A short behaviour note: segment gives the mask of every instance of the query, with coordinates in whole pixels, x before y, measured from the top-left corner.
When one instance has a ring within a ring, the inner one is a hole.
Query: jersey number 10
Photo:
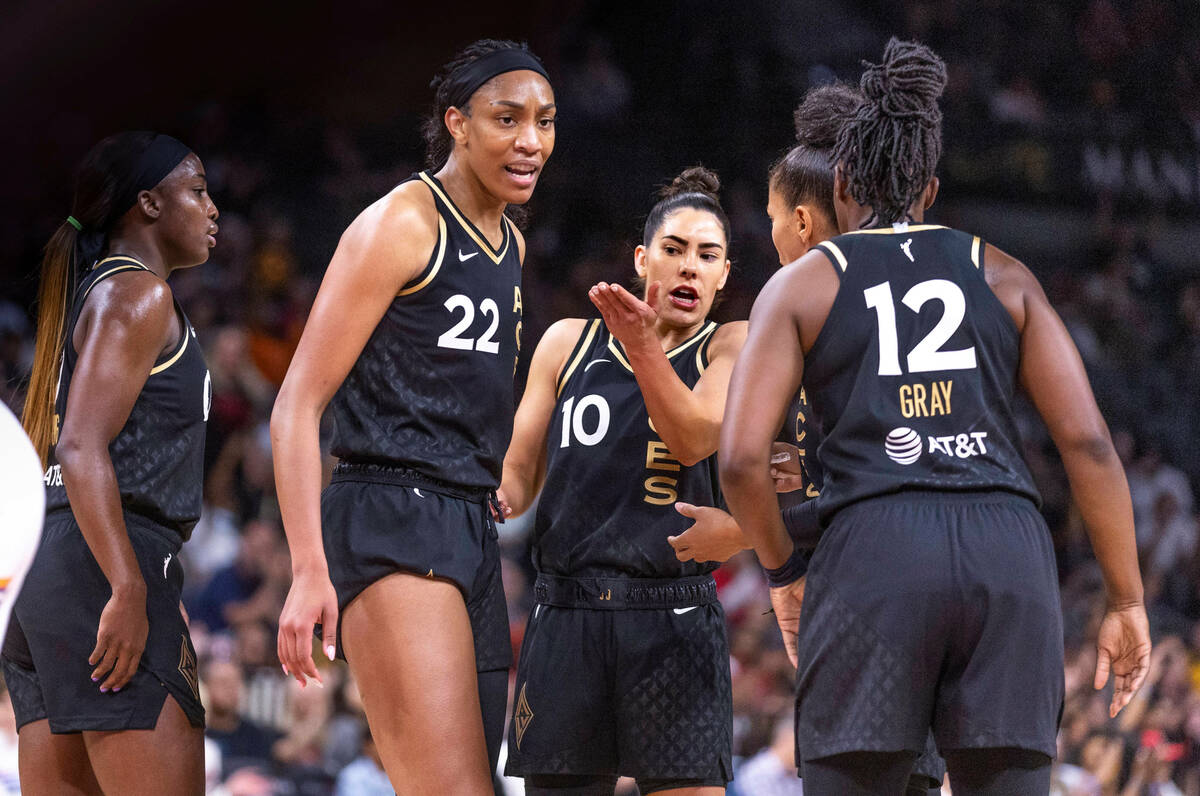
[[[902,303],[915,313],[928,301],[934,298],[942,303],[944,311],[936,326],[907,353],[908,372],[913,373],[934,371],[974,369],[977,365],[974,345],[965,349],[946,351],[940,349],[959,328],[965,315],[966,303],[961,287],[949,280],[935,279],[918,283],[908,290],[902,298]],[[866,306],[875,310],[878,322],[879,348],[879,376],[902,375],[898,352],[898,340],[894,300],[890,282],[885,282],[864,290]]]

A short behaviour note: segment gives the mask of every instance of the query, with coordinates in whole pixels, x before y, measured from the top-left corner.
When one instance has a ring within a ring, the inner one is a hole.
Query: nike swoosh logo
[[[607,363],[611,361],[611,360],[603,358],[601,359],[596,359],[589,362],[585,367],[585,373],[592,365],[600,363]]]
[[[419,488],[414,488],[413,490],[415,494],[419,497],[423,498],[425,497],[421,492]]]
[[[680,609],[681,608],[673,609],[673,610],[676,615],[682,615],[694,610],[699,606],[694,606]]]
[[[464,262],[470,259],[478,254],[478,252],[473,252],[469,254],[465,254],[459,249],[458,255],[460,262]]]

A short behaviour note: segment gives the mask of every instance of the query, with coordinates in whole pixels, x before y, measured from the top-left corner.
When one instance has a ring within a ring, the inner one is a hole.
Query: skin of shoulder
[[[138,335],[142,345],[154,340],[159,340],[158,351],[163,352],[171,349],[177,344],[181,330],[175,320],[173,295],[169,286],[164,280],[149,272],[133,270],[108,277],[95,286],[87,297],[77,322],[72,342],[77,352],[83,355],[87,340],[94,332],[103,335],[115,326]]]
[[[1039,282],[1029,269],[1020,261],[991,244],[987,244],[984,255],[985,280],[1010,315],[1019,333],[1024,331],[1030,301],[1047,304],[1049,303]]]
[[[709,362],[732,356],[736,357],[745,341],[749,328],[748,321],[740,320],[721,324],[713,333],[713,338],[709,346]]]
[[[394,284],[393,294],[424,269],[430,254],[437,243],[438,215],[430,189],[418,180],[411,180],[400,185],[365,209],[344,232],[330,267],[330,272],[342,265],[345,259],[354,259],[372,271],[372,289],[379,290],[379,273],[388,274],[387,284]],[[343,251],[350,258],[338,258]]]

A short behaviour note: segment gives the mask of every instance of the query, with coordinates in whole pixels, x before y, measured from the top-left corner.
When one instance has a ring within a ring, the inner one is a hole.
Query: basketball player
[[[466,48],[434,79],[435,113],[426,128],[432,168],[403,183],[363,212],[345,232],[331,261],[273,412],[272,433],[277,489],[293,562],[293,583],[281,616],[277,651],[285,671],[301,680],[320,679],[311,651],[314,624],[322,623],[322,645],[328,658],[344,653],[361,691],[369,726],[392,784],[401,793],[491,794],[491,777],[501,741],[511,655],[495,528],[490,512],[513,422],[513,377],[520,339],[522,236],[505,214],[506,205],[526,203],[555,144],[555,99],[542,64],[524,45],[484,39]],[[321,499],[319,419],[329,403],[337,423],[331,451],[341,459]]]
[[[1037,508],[1038,494],[1020,454],[1011,401],[1019,378],[1057,443],[1105,578],[1109,604],[1099,634],[1096,687],[1117,676],[1110,714],[1125,705],[1144,679],[1150,648],[1126,481],[1073,342],[1025,266],[972,235],[921,222],[939,187],[934,171],[941,150],[939,98],[947,77],[942,61],[921,45],[891,40],[879,65],[869,65],[860,82],[866,101],[841,129],[836,146],[835,204],[841,229],[856,230],[828,241],[773,277],[755,303],[748,342],[733,375],[721,447],[721,477],[734,516],[766,567],[777,618],[799,671],[797,733],[806,792],[819,795],[901,792],[931,726],[946,761],[955,794],[1046,793],[1063,689],[1061,618],[1052,545]],[[769,448],[801,377],[825,436],[820,453],[826,479],[820,500],[825,532],[811,560],[800,614],[797,574],[801,560],[770,503]]]
[[[533,534],[536,606],[528,624],[519,663],[506,773],[525,777],[527,794],[612,794],[618,775],[635,777],[642,793],[719,794],[730,778],[731,691],[725,623],[711,574],[716,565],[678,562],[665,539],[685,524],[672,507],[679,500],[707,506],[718,501],[714,454],[730,369],[745,336],[745,322],[719,325],[706,318],[729,273],[729,222],[718,200],[719,181],[713,172],[693,167],[667,186],[649,215],[633,259],[637,277],[646,285],[640,298],[616,285],[600,283],[589,291],[604,320],[564,319],[551,326],[536,349],[505,464],[501,495],[515,514],[523,513],[541,490]]]
[[[837,234],[837,218],[833,203],[834,169],[830,154],[844,118],[852,116],[863,100],[859,90],[842,83],[811,89],[794,114],[797,143],[772,167],[769,174],[767,211],[772,221],[772,238],[782,267],[795,261],[813,246]],[[790,456],[788,460],[773,464],[772,471],[784,522],[790,535],[801,548],[813,548],[820,535],[817,498],[823,481],[816,451],[821,435],[810,420],[811,412],[802,387],[792,400],[773,451]],[[729,514],[718,508],[678,503],[676,509],[696,522],[682,534],[668,539],[680,560],[723,561],[747,546],[742,533]],[[931,790],[939,792],[946,769],[930,737],[913,770],[906,793],[927,796]]]
[[[217,209],[208,195],[203,164],[186,146],[169,136],[137,131],[101,140],[87,155],[79,171],[71,214],[48,243],[42,266],[35,362],[22,421],[47,469],[44,537],[22,588],[4,647],[3,668],[19,726],[19,762],[22,793],[36,793],[203,794],[203,712],[197,688],[195,655],[180,604],[183,572],[176,556],[200,515],[204,431],[211,398],[209,374],[191,326],[165,281],[173,270],[205,263],[215,242]]]

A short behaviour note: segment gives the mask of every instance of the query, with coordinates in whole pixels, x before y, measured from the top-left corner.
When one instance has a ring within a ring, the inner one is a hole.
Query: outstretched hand
[[[1147,615],[1143,603],[1119,609],[1108,608],[1101,624],[1097,641],[1097,662],[1094,684],[1096,690],[1103,689],[1112,674],[1114,685],[1113,697],[1110,707],[1110,717],[1114,717],[1127,705],[1143,683],[1148,672],[1152,645],[1150,640]]]
[[[626,349],[643,344],[659,345],[654,334],[654,326],[658,316],[656,309],[661,289],[660,282],[651,283],[648,288],[647,301],[643,301],[619,285],[600,282],[589,289],[589,298],[599,310],[608,329]]]

